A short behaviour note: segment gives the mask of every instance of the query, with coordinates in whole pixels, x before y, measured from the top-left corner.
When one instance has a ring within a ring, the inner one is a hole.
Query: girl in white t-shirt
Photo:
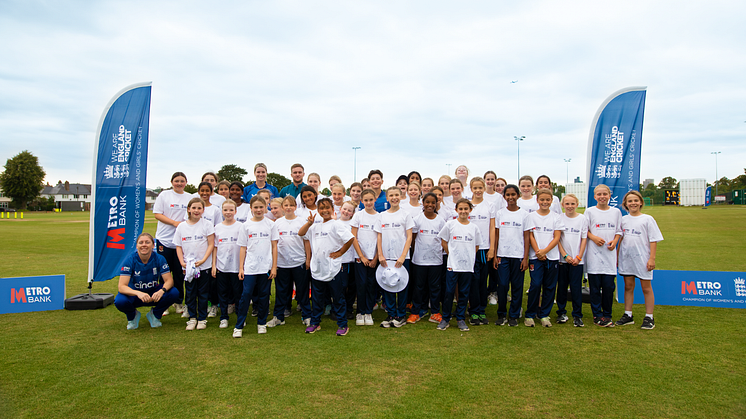
[[[618,208],[608,206],[611,195],[609,187],[602,184],[595,187],[594,196],[597,202],[596,206],[586,209],[585,214],[588,221],[589,229],[587,236],[592,243],[588,244],[586,252],[586,267],[590,288],[591,306],[595,324],[604,327],[613,327],[614,324],[611,319],[617,269],[617,252],[616,248],[622,234],[621,226],[622,216]]]
[[[336,315],[338,328],[336,336],[345,336],[348,332],[344,286],[349,272],[342,267],[342,257],[353,244],[354,238],[349,228],[339,221],[332,219],[333,211],[333,202],[328,198],[322,198],[318,203],[318,214],[310,214],[306,222],[300,229],[298,235],[303,236],[308,235],[311,251],[312,293],[313,304],[311,322],[304,332],[314,333],[321,329],[320,323],[326,304],[327,296],[332,300],[332,309]],[[322,218],[322,223],[315,223],[315,218]]]
[[[560,241],[558,245],[561,258],[559,268],[558,282],[556,294],[557,312],[557,322],[561,324],[565,323],[569,320],[566,314],[567,292],[569,286],[571,294],[573,323],[574,327],[584,327],[582,311],[582,286],[584,259],[587,240],[588,222],[584,214],[577,213],[578,199],[574,194],[566,194],[561,201],[565,211],[561,216],[562,221],[566,228],[562,233]]]
[[[248,313],[249,303],[253,300],[258,310],[257,323],[258,334],[265,334],[269,303],[269,296],[272,279],[276,278],[277,268],[277,247],[279,235],[276,225],[265,217],[266,209],[266,201],[259,195],[254,195],[249,203],[253,217],[243,224],[239,236],[238,244],[240,249],[239,279],[244,282],[237,313],[237,323],[233,333],[233,338],[241,338]]]
[[[223,221],[215,227],[214,250],[212,254],[212,276],[216,278],[217,283],[220,311],[220,328],[228,328],[229,313],[235,310],[235,305],[232,310],[228,307],[234,304],[235,296],[241,296],[242,284],[238,277],[240,249],[238,245],[238,238],[242,224],[235,220],[236,206],[234,200],[228,199],[222,203],[222,215]]]
[[[363,319],[356,317],[356,325],[363,325],[370,326],[374,325],[372,313],[378,289],[375,273],[378,262],[377,251],[377,244],[378,234],[375,230],[375,226],[380,224],[380,214],[375,210],[376,194],[372,189],[365,189],[360,196],[364,206],[363,210],[357,212],[353,217],[351,225],[351,232],[356,238],[354,245],[357,255],[354,268],[356,285],[358,310]]]
[[[628,191],[624,197],[622,207],[630,213],[622,218],[623,236],[619,245],[619,257],[618,272],[625,280],[625,295],[624,299],[625,313],[615,324],[621,326],[634,324],[632,312],[634,296],[635,277],[639,278],[644,297],[646,314],[643,320],[641,328],[648,330],[652,329],[656,326],[653,319],[654,301],[654,296],[652,287],[653,271],[655,267],[657,244],[663,237],[655,221],[652,217],[641,212],[644,202],[642,195],[637,191]]]
[[[291,309],[293,284],[295,284],[298,305],[301,309],[302,320],[304,324],[310,324],[311,310],[309,299],[309,284],[304,264],[309,256],[306,241],[297,233],[306,221],[295,215],[296,208],[296,200],[291,194],[281,199],[285,216],[276,220],[275,225],[278,232],[278,267],[275,282],[275,304],[273,313],[274,317],[267,323],[268,328],[285,324],[285,313]]]
[[[407,192],[408,200],[403,200],[400,204],[400,208],[405,211],[413,218],[422,212],[422,208],[420,204],[421,189],[419,183],[415,182],[411,182],[407,187]]]
[[[536,187],[537,191],[540,189],[547,189],[552,190],[552,186],[550,178],[546,175],[540,175],[536,181]],[[551,211],[561,215],[562,211],[559,198],[555,195],[551,195],[553,196],[553,201],[550,207]]]
[[[203,181],[198,187],[198,193],[204,204],[204,211],[202,215],[202,219],[210,223],[214,226],[218,225],[222,220],[222,213],[219,205],[213,205],[211,201],[213,194],[213,188],[210,182]],[[210,278],[209,295],[208,318],[217,316],[217,310],[219,305],[219,301],[217,280],[213,274]],[[221,195],[220,203],[225,201]],[[210,174],[206,174],[209,179]]]
[[[386,190],[386,198],[390,204],[390,208],[380,214],[380,223],[375,226],[375,230],[378,234],[377,246],[379,262],[385,269],[390,262],[398,268],[404,266],[409,272],[409,253],[412,242],[412,229],[414,225],[411,216],[400,208],[401,192],[398,187],[392,187]],[[406,298],[407,288],[399,292],[393,292],[382,290],[384,303],[389,316],[381,323],[381,327],[387,328],[392,326],[397,328],[406,324]]]
[[[521,177],[519,181],[519,185],[521,196],[517,201],[517,205],[529,213],[536,211],[539,209],[538,203],[533,195],[534,189],[533,177],[527,175]]]
[[[346,315],[349,320],[353,314],[360,315],[360,312],[354,313],[354,304],[356,297],[355,268],[356,251],[353,244],[341,258],[342,264],[342,269],[347,272],[347,277],[345,283],[345,287]],[[356,210],[356,205],[351,201],[346,201],[341,205],[338,221],[347,227],[352,232],[352,219]]]
[[[450,185],[451,177],[447,175],[444,175],[439,178],[438,185],[442,190],[443,194],[441,206],[453,206],[453,200],[450,193]]]
[[[529,246],[530,242],[527,220],[529,213],[516,205],[520,195],[519,187],[510,183],[504,189],[503,194],[508,206],[497,212],[496,221],[495,240],[496,254],[494,265],[498,275],[498,319],[495,324],[501,326],[507,324],[512,327],[517,326],[521,311],[525,272],[528,267]],[[509,313],[507,307],[507,297],[509,288],[511,292],[511,301]]]
[[[451,204],[446,206],[451,210],[455,211],[455,203],[459,200],[463,198],[464,185],[459,179],[453,178],[449,184],[449,188],[451,197]]]
[[[488,325],[489,322],[486,317],[486,307],[488,300],[487,287],[489,271],[487,267],[493,265],[495,226],[496,208],[494,204],[484,199],[486,184],[483,178],[477,176],[471,179],[470,188],[473,195],[471,201],[473,208],[469,215],[469,221],[479,228],[482,240],[479,244],[480,249],[477,253],[474,269],[473,281],[470,287],[469,313],[470,317],[469,321],[471,325]]]
[[[362,190],[363,192],[362,186],[359,182],[355,182],[351,184],[349,194],[350,201],[355,205],[355,212],[359,211],[359,208],[361,201]]]
[[[422,181],[421,188],[421,192],[424,197],[424,194],[430,193],[432,189],[435,186],[432,178],[424,178]]]
[[[243,193],[243,183],[236,181],[230,184],[229,189],[229,198],[236,203],[236,211],[235,220],[240,223],[245,223],[251,216],[250,205],[243,201],[242,197]],[[235,298],[239,298],[238,296]]]
[[[164,190],[159,194],[153,207],[153,214],[158,223],[155,237],[156,241],[156,251],[167,260],[170,269],[173,277],[174,286],[178,291],[179,296],[175,305],[177,314],[187,313],[185,317],[189,315],[184,304],[184,277],[176,250],[176,245],[173,240],[176,227],[184,220],[188,203],[193,196],[183,191],[188,181],[184,172],[175,172],[171,179],[172,190]],[[167,315],[168,309],[162,314]]]
[[[406,322],[412,324],[417,322],[427,314],[428,302],[430,309],[430,322],[439,323],[442,319],[440,314],[441,274],[443,259],[443,249],[438,235],[445,224],[445,219],[438,217],[435,211],[438,203],[437,197],[432,193],[427,193],[423,198],[423,211],[414,218],[413,238],[414,248],[411,267],[414,284],[411,288],[414,292],[412,313]]]
[[[437,327],[438,331],[448,328],[452,312],[454,294],[458,288],[458,299],[456,313],[458,328],[462,331],[468,331],[469,328],[465,321],[466,309],[469,300],[470,286],[473,281],[476,254],[482,241],[480,229],[473,223],[469,223],[469,215],[473,207],[467,199],[461,199],[456,202],[457,219],[447,222],[439,234],[443,248],[449,255],[447,263],[446,286],[442,310],[442,319]]]
[[[339,219],[341,206],[345,202],[346,194],[346,189],[341,182],[336,182],[331,188],[332,198],[334,209],[334,219]]]
[[[187,323],[186,330],[205,329],[207,324],[207,313],[212,261],[211,256],[214,245],[214,224],[201,218],[204,208],[204,202],[199,198],[192,198],[187,205],[188,220],[179,224],[174,234],[174,240],[176,244],[176,250],[182,269],[186,270],[185,297],[190,320]]]
[[[494,204],[496,213],[506,206],[505,200],[502,195],[502,188],[498,191],[496,189],[497,179],[498,179],[494,171],[490,170],[484,173],[485,191],[483,196],[484,200]],[[488,267],[489,281],[487,290],[488,296],[488,301],[490,305],[497,305],[497,292],[498,280],[496,271],[493,263],[488,263]],[[502,183],[502,187],[504,187],[506,183]]]
[[[210,184],[212,191],[209,197],[209,200],[212,205],[216,205],[219,209],[226,198],[226,197],[217,193],[218,184],[218,176],[213,172],[207,172],[202,175],[201,182],[206,182]],[[198,196],[204,200],[207,207],[207,201],[203,198],[201,192]]]
[[[536,196],[540,209],[530,214],[527,220],[530,233],[529,266],[531,281],[528,294],[526,316],[524,324],[529,327],[534,327],[534,319],[538,316],[543,327],[552,327],[549,316],[555,299],[560,255],[557,246],[561,238],[561,234],[565,227],[561,220],[559,215],[550,210],[553,200],[551,190],[547,189],[539,189]]]

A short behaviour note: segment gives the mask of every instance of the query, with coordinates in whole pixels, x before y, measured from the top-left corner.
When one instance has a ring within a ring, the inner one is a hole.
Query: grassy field
[[[243,339],[231,339],[231,329],[219,329],[213,320],[205,331],[184,332],[184,320],[172,314],[163,318],[164,327],[152,330],[143,318],[139,330],[127,331],[125,316],[111,306],[101,310],[0,314],[0,418],[179,417],[444,417],[599,418],[746,418],[746,314],[745,310],[660,306],[655,309],[656,329],[642,332],[638,325],[608,329],[595,327],[574,328],[569,324],[546,328],[481,326],[463,334],[454,327],[440,333],[429,321],[394,329],[352,326],[349,336],[340,339],[333,335],[337,325],[325,317],[320,333],[305,335],[298,313],[263,337],[255,334],[255,318],[250,318]],[[24,220],[0,220],[1,277],[67,274],[67,296],[86,292],[88,213],[39,214],[29,212]],[[645,208],[657,219],[666,240],[659,245],[657,265],[659,269],[745,271],[746,208],[732,206],[709,208]],[[116,292],[116,281],[94,284],[94,292]],[[145,231],[155,232],[155,223],[149,213]],[[622,315],[622,305],[614,304],[614,319]],[[635,305],[634,314],[642,318],[644,308]],[[494,321],[495,306],[489,306],[488,317]],[[584,305],[585,319],[590,320],[590,306]],[[375,320],[383,320],[384,312],[375,311]]]

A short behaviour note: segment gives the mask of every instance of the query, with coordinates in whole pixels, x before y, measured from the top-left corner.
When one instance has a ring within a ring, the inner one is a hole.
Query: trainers
[[[641,329],[647,330],[651,330],[655,328],[655,326],[654,319],[647,316],[645,316],[642,323]]]
[[[356,323],[355,321],[356,326],[361,326],[365,325],[365,315],[358,313],[356,316]]]
[[[324,315],[329,316],[331,313],[331,305],[326,305],[324,313]]]
[[[395,317],[391,323],[391,325],[395,327],[395,328],[399,328],[406,324],[407,322],[406,318],[402,316],[403,317],[396,318]]]
[[[469,324],[474,325],[478,325],[481,323],[478,315],[474,314],[470,315]]]
[[[410,324],[414,324],[420,321],[421,317],[420,316],[415,314],[411,314],[407,319],[406,322]]]
[[[251,316],[253,317],[257,317],[258,315],[258,309],[254,307],[252,307]]]
[[[321,326],[319,325],[310,325],[305,329],[305,333],[312,334],[321,329]]]
[[[533,327],[535,326],[535,322],[533,318],[525,318],[524,323],[525,326],[529,327]]]
[[[189,311],[187,307],[184,307],[183,311],[182,312],[181,318],[190,318]]]
[[[480,324],[483,325],[489,325],[489,322],[485,315],[479,315]]]
[[[633,317],[634,316],[630,316],[625,313],[624,313],[622,317],[616,322],[616,325],[619,326],[631,325],[635,323]]]
[[[429,320],[431,322],[439,324],[443,319],[440,313],[435,313],[430,315]]]
[[[541,323],[543,327],[552,327],[552,324],[549,317],[543,317],[545,318],[541,318]]]
[[[305,318],[303,319],[302,320],[302,324],[306,326],[306,327],[310,326],[310,318]]]
[[[444,330],[448,328],[449,326],[449,322],[443,319],[438,323],[437,330]]]
[[[242,336],[242,329],[240,329],[234,328],[233,334],[233,338],[241,338]]]
[[[236,305],[234,304],[229,304],[227,310],[227,311],[229,315],[234,313],[235,311]]]
[[[495,323],[495,325],[502,326],[504,326],[507,322],[507,320],[505,316],[500,316]]]
[[[347,326],[338,328],[336,334],[338,336],[344,336],[348,334],[349,329]]]
[[[208,308],[208,312],[207,317],[209,318],[213,318],[217,316],[217,307],[213,305]]]
[[[285,309],[284,312],[284,317],[286,318],[292,316],[292,310],[288,309]]]
[[[566,314],[562,314],[558,316],[557,321],[558,324],[562,324],[566,323],[569,319],[567,315]]]
[[[176,314],[181,314],[186,310],[186,306],[183,304],[174,304]]]
[[[197,325],[197,320],[193,318],[191,318],[186,324],[186,330],[189,331],[195,330]]]
[[[388,316],[385,320],[380,323],[380,327],[387,328],[391,327],[391,321],[392,323],[394,319],[392,316]]]
[[[488,304],[491,305],[497,305],[498,302],[497,299],[496,293],[490,293],[488,297]]]
[[[226,319],[222,319],[224,320],[220,320],[219,328],[224,329],[224,328],[228,328],[228,320]]]
[[[584,327],[584,323],[580,317],[573,317],[573,323],[574,327]]]
[[[267,328],[266,324],[264,325],[257,325],[257,333],[260,334],[266,334],[267,332]]]
[[[593,322],[595,325],[599,325],[600,321],[601,321],[601,317],[593,317]]]
[[[508,319],[508,325],[511,327],[516,327],[518,324],[518,319],[516,318],[512,318],[512,317]]]
[[[141,313],[138,311],[136,311],[136,314],[134,319],[130,321],[127,322],[127,330],[133,330],[138,328],[139,326],[139,322],[141,317]]]
[[[162,317],[167,315],[169,314],[169,310],[170,309],[166,308],[163,313],[162,316]]]
[[[202,330],[206,329],[207,325],[207,320],[201,320],[203,321],[198,321],[197,324],[196,329],[198,330]]]
[[[372,314],[365,314],[364,317],[364,325],[367,326],[372,326],[374,325],[374,321],[372,317]]]
[[[603,327],[613,327],[614,325],[610,318],[605,317],[601,317],[597,325]]]
[[[458,320],[457,323],[457,327],[458,327],[460,331],[465,332],[463,331],[468,331],[470,330],[465,320]]]
[[[146,317],[149,322],[151,326],[151,328],[157,328],[162,326],[161,320],[157,319],[154,314],[152,308],[146,315]]]
[[[276,317],[273,317],[271,320],[266,323],[266,327],[273,327],[286,324],[285,323],[285,321],[280,319]]]

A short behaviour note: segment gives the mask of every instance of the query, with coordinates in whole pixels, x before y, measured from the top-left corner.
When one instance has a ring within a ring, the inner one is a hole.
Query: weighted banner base
[[[64,304],[64,308],[68,310],[89,310],[103,308],[113,303],[115,298],[115,294],[105,293],[86,293],[74,296],[65,300]]]

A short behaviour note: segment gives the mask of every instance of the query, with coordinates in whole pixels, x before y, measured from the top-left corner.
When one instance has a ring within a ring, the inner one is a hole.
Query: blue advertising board
[[[695,271],[655,270],[652,282],[656,305],[691,306],[732,308],[746,309],[746,272]],[[644,304],[644,299],[639,280],[636,280],[634,299],[634,304]],[[624,278],[617,276],[619,302],[624,304]]]
[[[55,310],[60,310],[64,308],[64,302],[66,294],[65,283],[65,275],[51,275],[47,276],[0,278],[0,314]]]

